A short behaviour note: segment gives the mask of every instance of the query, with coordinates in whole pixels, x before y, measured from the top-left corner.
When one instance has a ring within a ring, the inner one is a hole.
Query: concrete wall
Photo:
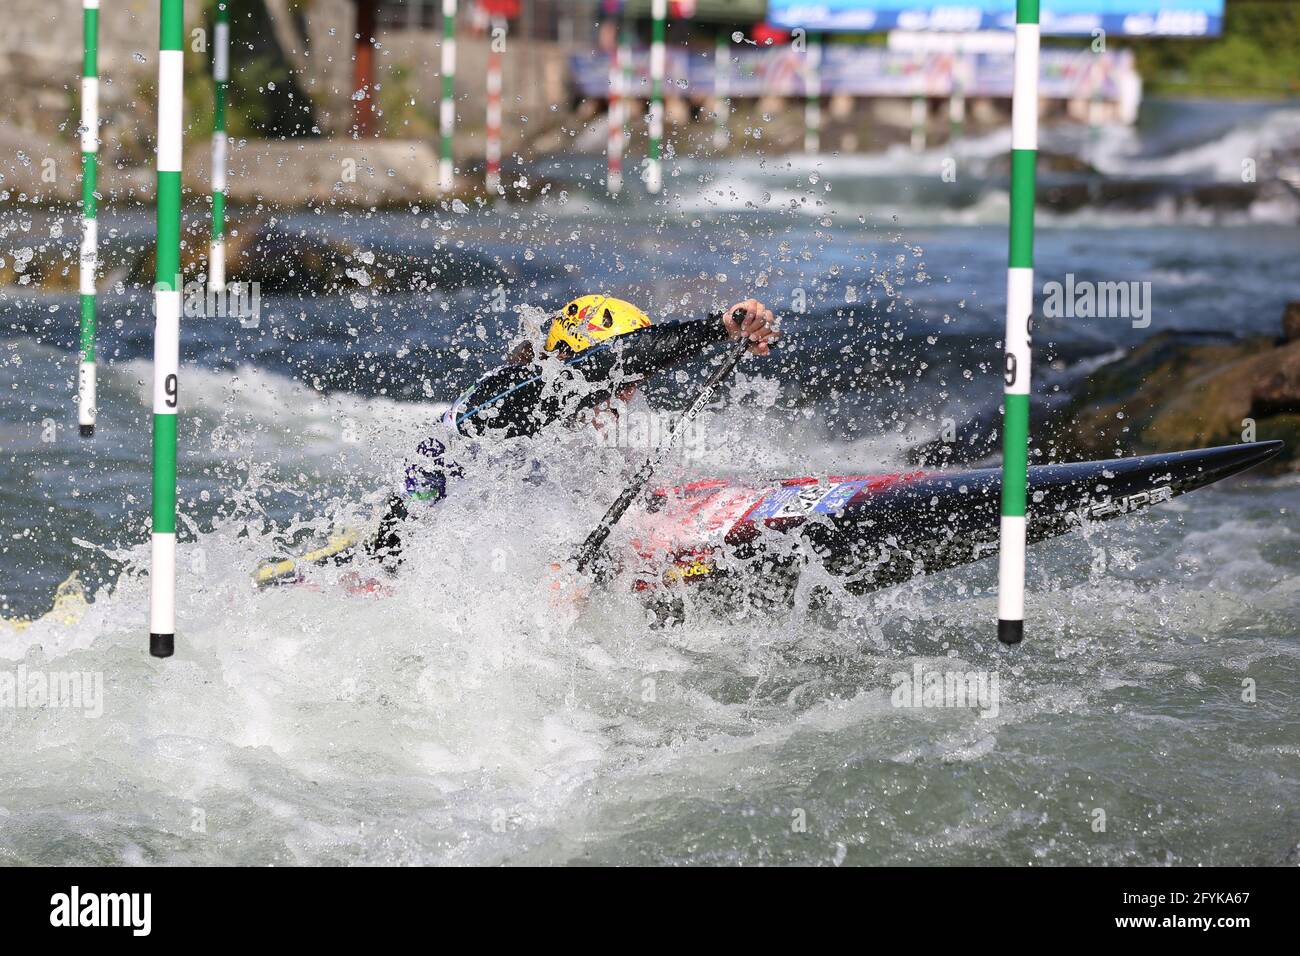
[[[3,0],[3,24],[0,28],[0,124],[49,131],[67,116],[76,116],[83,46],[81,0]],[[158,0],[105,0],[99,16],[99,74],[111,82],[101,83],[101,102],[105,110],[124,107],[133,98],[137,77],[151,75],[156,69],[159,22]],[[187,23],[198,19],[201,0],[185,0]],[[71,139],[75,137],[75,125],[64,133]]]
[[[389,201],[390,186],[405,186],[417,194],[428,194],[426,165],[434,161],[442,34],[436,31],[380,30],[375,56],[377,84],[393,89],[400,71],[407,73],[403,86],[422,122],[408,127],[389,123],[391,143],[351,143],[355,6],[348,0],[265,0],[275,40],[301,89],[312,99],[318,126],[332,143],[305,141],[235,143],[231,149],[231,198],[298,201],[328,197]],[[0,30],[0,197],[57,197],[73,201],[79,193],[78,126],[82,44],[81,0],[2,0],[7,23]],[[100,190],[107,200],[152,197],[151,149],[156,123],[153,85],[157,67],[158,0],[104,0],[100,13],[101,141]],[[568,117],[566,54],[556,43],[528,42],[518,35],[509,37],[504,64],[504,142],[506,154],[526,148],[525,141]],[[486,103],[487,40],[462,19],[459,30],[457,163],[471,165],[482,156]],[[192,129],[187,136],[186,181],[201,193],[207,176],[206,130]],[[336,188],[340,158],[355,158],[364,172],[376,166],[379,175],[365,174],[355,188]],[[201,22],[201,0],[185,0],[187,40]],[[52,158],[58,175],[52,181],[42,176]],[[238,75],[241,53],[232,49],[232,72]],[[397,169],[396,181],[382,173],[385,168]]]
[[[81,0],[3,0],[4,25],[0,30],[0,127],[15,127],[73,141],[82,53]],[[273,23],[274,38],[302,89],[312,99],[320,128],[327,133],[343,133],[351,126],[355,8],[351,0],[263,0]],[[158,30],[158,0],[104,0],[100,13],[100,62],[102,115],[111,126],[120,117],[137,126],[152,123],[152,104],[136,96],[155,74]],[[531,123],[543,123],[552,103],[561,103],[567,91],[564,55],[558,44],[528,41],[517,35],[509,37],[504,74],[505,107],[528,115]],[[411,92],[419,112],[436,117],[440,85],[441,34],[436,31],[386,30],[380,28],[375,60],[377,83],[393,86],[400,69],[409,76],[403,87]],[[483,126],[487,38],[474,35],[464,16],[458,27],[458,110],[466,127]],[[198,28],[203,5],[200,0],[185,0],[187,31]],[[232,50],[232,71],[239,72],[240,50]]]

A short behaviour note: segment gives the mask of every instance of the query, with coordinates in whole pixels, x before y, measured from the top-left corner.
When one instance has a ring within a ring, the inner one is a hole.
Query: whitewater
[[[150,342],[149,290],[113,282],[101,297],[100,434],[81,443],[69,418],[75,378],[76,297],[8,286],[0,300],[0,617],[41,616],[60,582],[77,571],[90,601],[77,619],[0,626],[0,673],[101,675],[102,711],[50,706],[0,707],[0,861],[17,864],[1239,864],[1293,861],[1300,835],[1300,642],[1300,483],[1295,476],[1241,478],[1030,550],[1026,642],[1010,650],[995,640],[996,568],[988,561],[859,598],[812,570],[788,610],[700,613],[685,627],[660,627],[628,587],[610,587],[585,605],[556,597],[550,571],[603,514],[640,448],[606,449],[577,434],[495,461],[410,531],[406,564],[373,595],[350,595],[339,585],[355,566],[315,568],[309,586],[255,590],[249,576],[261,559],[298,550],[370,515],[454,396],[575,291],[618,286],[664,316],[686,318],[754,293],[782,313],[788,339],[777,357],[746,362],[686,453],[671,457],[662,479],[905,470],[910,450],[997,407],[1006,227],[969,209],[1004,209],[996,176],[970,187],[973,206],[954,211],[908,199],[906,169],[839,158],[817,167],[681,163],[664,206],[613,207],[578,189],[502,210],[397,210],[350,217],[286,212],[275,227],[424,257],[454,228],[470,280],[448,291],[264,294],[261,326],[197,319],[184,327],[177,656],[164,662],[147,656]],[[1255,217],[1095,211],[1046,223],[1038,235],[1041,276],[1160,277],[1150,330],[1111,320],[1048,324],[1034,340],[1043,357],[1034,400],[1050,405],[1096,364],[1161,331],[1275,333],[1300,243],[1275,206]],[[895,688],[916,669],[998,675],[998,708],[898,708]],[[1260,124],[1253,115],[1150,158],[1163,176],[1220,170]],[[0,257],[43,243],[71,243],[41,210],[13,214]],[[703,376],[698,364],[666,377],[648,396],[655,409],[681,409]],[[101,221],[128,243],[148,234],[148,216],[104,211]],[[884,191],[895,200],[884,212],[863,199]],[[492,310],[500,286],[512,308]]]

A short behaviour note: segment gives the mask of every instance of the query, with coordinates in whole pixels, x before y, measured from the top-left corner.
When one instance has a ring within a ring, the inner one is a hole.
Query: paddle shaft
[[[673,426],[668,436],[648,458],[580,547],[575,557],[578,571],[585,571],[597,554],[613,528],[647,484],[661,458],[684,427],[694,420],[713,397],[719,384],[733,371],[752,343],[747,339],[742,339],[722,364],[710,377],[696,397]]]

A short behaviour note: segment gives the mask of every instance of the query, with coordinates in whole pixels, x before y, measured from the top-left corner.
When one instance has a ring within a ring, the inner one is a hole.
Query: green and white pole
[[[806,92],[805,113],[805,129],[804,148],[806,153],[815,154],[820,151],[821,110],[820,101],[821,90],[820,75],[822,56],[822,42],[819,34],[810,34],[807,39],[805,71],[805,88]]]
[[[998,609],[998,638],[1005,644],[1017,644],[1023,637],[1026,532],[1026,496],[1028,457],[1031,353],[1030,339],[1034,294],[1033,246],[1039,95],[1039,0],[1017,0],[1013,83],[1010,234],[1004,369],[1005,378]]]
[[[714,92],[715,124],[713,143],[715,149],[722,150],[726,148],[729,142],[729,114],[730,110],[729,87],[730,61],[730,36],[724,29],[717,33],[714,61]]]
[[[1089,103],[1088,110],[1089,132],[1089,154],[1095,164],[1100,143],[1102,102],[1101,96],[1105,78],[1104,64],[1101,53],[1093,53],[1089,71]]]
[[[949,106],[950,132],[950,142],[956,142],[963,137],[966,109],[966,85],[968,64],[966,56],[959,46],[952,59],[952,88]]]
[[[161,13],[158,86],[157,191],[153,420],[152,501],[152,543],[150,652],[155,657],[169,657],[173,654],[175,629],[176,510],[177,490],[177,424],[179,353],[179,324],[181,309],[181,186],[183,103],[183,0],[160,0]]]
[[[224,0],[217,5],[213,42],[214,112],[212,147],[212,227],[209,264],[209,288],[219,292],[225,289],[225,205],[227,185],[227,168],[226,103],[229,81],[229,0]]]
[[[649,151],[644,178],[647,189],[652,194],[660,192],[663,184],[662,159],[662,142],[664,134],[664,86],[666,67],[665,37],[667,10],[667,0],[653,0],[652,6],[653,28],[650,56],[650,69],[652,89],[648,120],[649,131]]]
[[[926,96],[922,93],[914,95],[911,104],[911,120],[912,124],[911,141],[911,149],[915,152],[922,152],[926,148],[928,113],[928,104]]]
[[[79,432],[82,437],[93,437],[96,420],[96,375],[95,352],[96,323],[97,213],[98,90],[97,57],[98,16],[99,0],[83,0],[83,74],[81,90],[82,216],[79,280],[80,302],[80,362],[78,378],[78,410]]]
[[[443,38],[441,54],[442,92],[439,122],[441,145],[439,172],[439,188],[444,192],[452,189],[454,184],[453,143],[455,120],[455,103],[454,99],[456,60],[455,24],[458,0],[443,0]]]

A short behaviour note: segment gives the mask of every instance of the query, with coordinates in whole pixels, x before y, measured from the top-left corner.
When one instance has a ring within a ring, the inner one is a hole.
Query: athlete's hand
[[[549,566],[549,579],[548,583],[549,597],[548,602],[551,608],[563,611],[579,612],[585,608],[591,595],[590,583],[583,579],[568,565],[554,562]]]
[[[393,593],[391,589],[375,578],[364,578],[357,572],[353,571],[340,576],[340,583],[347,594],[354,596],[362,595],[375,596],[389,596]]]
[[[749,349],[752,354],[765,356],[770,354],[770,346],[780,335],[775,318],[771,310],[755,299],[750,299],[732,306],[725,311],[722,321],[729,337],[733,340],[747,338],[753,343]],[[738,312],[743,313],[743,319],[737,320],[733,315]]]

